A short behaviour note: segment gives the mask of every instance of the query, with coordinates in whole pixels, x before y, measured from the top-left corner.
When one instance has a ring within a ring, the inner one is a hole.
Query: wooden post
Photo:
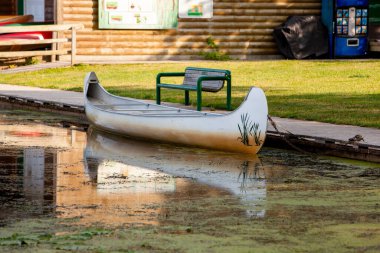
[[[72,29],[71,38],[71,65],[72,67],[75,63],[76,49],[76,29],[74,26],[70,29]]]
[[[53,42],[52,45],[52,51],[55,52],[53,51],[58,50],[58,44],[57,42]],[[55,62],[56,60],[56,56],[57,55],[53,54],[51,56],[51,62]],[[57,39],[57,32],[53,32],[53,37],[52,35],[53,39]]]
[[[62,0],[56,0],[54,1],[55,5],[54,8],[55,14],[54,19],[55,17],[55,24],[63,24],[63,5]],[[60,50],[63,48],[63,43],[57,43],[57,49]],[[58,38],[62,38],[64,37],[62,32],[57,32],[57,36]],[[61,59],[61,55],[58,55],[57,58],[58,61],[62,60]]]

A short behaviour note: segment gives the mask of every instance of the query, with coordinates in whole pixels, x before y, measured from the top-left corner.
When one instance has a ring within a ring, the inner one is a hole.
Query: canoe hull
[[[103,110],[95,106],[89,101],[85,94],[85,109],[88,120],[95,126],[104,130],[128,136],[147,139],[164,142],[168,142],[234,152],[251,153],[257,153],[264,143],[267,126],[267,102],[264,92],[258,88],[252,88],[244,102],[236,111],[226,114],[199,114],[180,116],[163,116],[133,115],[110,110]],[[102,99],[106,99],[108,94],[101,94]],[[119,104],[123,101],[123,98],[117,97]],[[85,92],[86,94],[90,93],[86,87]]]

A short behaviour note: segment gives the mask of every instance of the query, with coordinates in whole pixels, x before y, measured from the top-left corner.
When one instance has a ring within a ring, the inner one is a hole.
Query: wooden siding
[[[58,0],[58,23],[84,23],[85,29],[78,31],[77,40],[77,55],[100,56],[110,56],[136,60],[185,59],[201,59],[200,53],[207,50],[206,40],[209,36],[213,37],[221,50],[236,59],[252,59],[270,56],[279,55],[276,45],[272,36],[273,28],[285,21],[288,16],[295,15],[320,15],[321,1],[315,0],[214,0],[214,15],[212,19],[179,19],[178,30],[98,30],[98,5],[97,0]]]

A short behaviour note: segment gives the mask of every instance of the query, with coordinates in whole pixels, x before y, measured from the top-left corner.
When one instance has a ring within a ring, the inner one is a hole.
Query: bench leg
[[[227,103],[226,101],[227,105],[227,110],[230,111],[232,110],[231,105],[231,77],[228,81],[227,79]]]
[[[156,89],[156,102],[159,106],[161,104],[161,100],[160,95],[161,97],[161,91],[160,87],[157,86]]]
[[[189,95],[189,91],[187,90],[185,90],[185,105],[189,105],[190,103]]]
[[[201,94],[202,90],[201,89],[197,89],[197,111],[201,111],[202,107],[202,92]]]

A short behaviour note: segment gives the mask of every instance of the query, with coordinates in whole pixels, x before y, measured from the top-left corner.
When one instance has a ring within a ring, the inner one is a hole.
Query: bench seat
[[[191,90],[196,91],[197,89],[197,87],[192,85],[186,85],[170,84],[161,83],[156,85],[162,88],[178,89],[183,90]]]

